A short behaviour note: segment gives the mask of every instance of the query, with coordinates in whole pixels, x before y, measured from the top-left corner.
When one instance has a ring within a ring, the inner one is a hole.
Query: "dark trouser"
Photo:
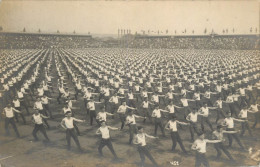
[[[237,116],[237,112],[235,111],[234,104],[232,103],[228,103],[231,114],[231,116],[235,116],[233,115]]]
[[[20,115],[25,125],[26,123],[26,121],[24,116],[23,113],[19,113],[15,112],[14,115],[15,113],[15,118],[17,122],[19,122],[18,115]],[[16,110],[21,111],[21,108],[19,107],[15,107]]]
[[[129,127],[130,138],[129,139],[129,144],[131,144],[133,139],[135,133],[136,134],[137,133],[137,129],[136,124],[130,124]]]
[[[93,125],[93,119],[96,119],[96,114],[95,110],[90,110],[90,125]]]
[[[114,156],[116,159],[117,157],[117,156],[113,148],[113,146],[110,139],[101,139],[98,149],[100,157],[101,156],[103,156],[102,150],[104,146],[107,146],[111,152]]]
[[[146,146],[138,146],[138,150],[141,160],[141,165],[144,166],[145,164],[145,156],[147,156],[153,164],[153,165],[157,167],[158,165],[148,150]]]
[[[149,114],[149,109],[147,108],[143,108],[143,116],[149,118],[150,121],[152,121],[151,116],[150,112]],[[144,119],[143,122],[144,124],[146,121],[146,119]]]
[[[165,136],[164,127],[163,127],[161,118],[155,118],[155,137],[157,135],[157,131],[158,127],[159,126],[163,135],[164,136]]]
[[[200,100],[196,100],[195,103],[196,103],[196,107],[197,109],[201,108],[202,105]]]
[[[19,99],[21,106],[23,106],[25,109],[28,115],[30,114],[28,108],[28,107],[25,101],[23,100],[25,99]]]
[[[111,104],[110,107],[111,105],[110,111],[113,115],[117,110],[118,108],[118,104],[113,103],[109,103]],[[114,116],[111,117],[114,119]]]
[[[204,102],[206,102],[208,106],[213,106],[210,98],[204,98]]]
[[[39,110],[39,113],[45,116],[47,116],[47,114],[45,110]],[[46,119],[44,117],[43,119],[44,124],[45,123],[48,128],[50,128],[50,127]]]
[[[206,117],[202,116],[201,119],[201,128],[203,132],[204,130],[204,122],[206,122],[209,126],[212,131],[213,131],[213,128],[211,123],[210,122],[208,117]]]
[[[49,110],[49,105],[47,104],[43,104],[44,112],[46,114],[48,114],[49,113],[51,118],[52,118],[52,112],[53,111]],[[48,113],[47,112],[48,110]]]
[[[68,146],[68,149],[72,148],[71,147],[71,136],[73,138],[79,150],[80,149],[81,151],[81,147],[77,136],[75,133],[75,132],[74,128],[70,129],[67,129],[66,132],[66,138]]]
[[[217,113],[216,124],[220,118],[221,115],[224,119],[225,117],[225,116],[223,112],[222,108],[218,108],[217,111]]]
[[[209,167],[209,164],[207,159],[205,153],[200,153],[196,152],[196,154],[195,167],[200,167],[202,163],[205,167]]]
[[[174,151],[176,147],[177,143],[178,142],[183,152],[186,153],[186,151],[184,147],[181,139],[178,132],[171,132],[172,144],[173,142],[172,147],[172,151]]]
[[[222,142],[218,143],[215,143],[214,146],[217,152],[217,158],[220,158],[222,153],[221,154],[221,149],[231,161],[232,159],[233,161],[233,158],[226,148],[223,144]]]
[[[8,126],[9,126],[10,123],[12,125],[15,132],[18,138],[19,136],[20,138],[20,135],[16,126],[14,119],[14,117],[10,118],[7,118],[6,116],[5,121],[5,130],[7,135],[9,135],[10,134]]]
[[[254,113],[255,120],[253,125],[252,128],[255,128],[258,122],[259,122],[259,118],[260,116],[259,112],[255,112],[257,113]]]
[[[244,104],[248,105],[249,103],[246,97],[247,96],[241,96],[240,95],[241,99],[240,109],[243,104]]]
[[[60,102],[61,104],[60,99],[62,95],[63,94],[59,92],[59,94],[57,98],[58,103],[60,104]]]
[[[246,128],[247,129],[250,135],[251,136],[252,136],[251,129],[249,127],[248,121],[244,122],[241,123],[242,129],[241,134],[239,135],[243,136],[245,132]],[[245,120],[247,119],[242,119]]]
[[[105,105],[105,109],[108,110],[109,96],[104,96]]]
[[[41,132],[48,141],[49,141],[49,139],[46,133],[46,131],[43,124],[35,124],[35,126],[32,133],[36,141],[37,140],[38,140],[37,133],[40,129]]]
[[[128,102],[128,106],[130,106],[134,108],[136,107],[135,103],[133,99],[129,99]]]
[[[233,146],[232,145],[233,139],[231,138],[234,138],[242,149],[244,148],[242,145],[241,141],[240,140],[237,135],[238,134],[227,134],[229,142],[229,147]],[[228,128],[225,130],[230,131],[234,131],[234,128]]]
[[[74,122],[73,121],[73,125],[77,133],[77,135],[80,135],[80,132],[78,127],[76,123]]]
[[[121,131],[124,127],[125,123],[125,118],[126,120],[125,114],[119,113],[119,117],[121,122]]]
[[[198,129],[196,123],[194,123],[190,122],[190,124],[189,129],[190,127],[191,140],[194,141],[194,130],[198,135]]]

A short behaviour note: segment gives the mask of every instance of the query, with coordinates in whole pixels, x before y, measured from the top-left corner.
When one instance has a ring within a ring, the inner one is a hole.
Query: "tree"
[[[194,30],[192,30],[192,34],[194,34]]]
[[[60,32],[58,29],[57,31],[58,35]]]
[[[1,25],[0,27],[0,31],[3,31],[3,27]]]
[[[175,29],[175,34],[177,34],[177,31]]]
[[[73,34],[76,34],[75,30],[74,29]]]
[[[26,32],[26,29],[24,27],[23,32]]]
[[[41,30],[39,28],[38,32],[41,33]]]
[[[223,29],[222,33],[223,31],[223,34],[225,34],[225,30]]]
[[[206,34],[207,33],[207,29],[205,27],[204,34]]]

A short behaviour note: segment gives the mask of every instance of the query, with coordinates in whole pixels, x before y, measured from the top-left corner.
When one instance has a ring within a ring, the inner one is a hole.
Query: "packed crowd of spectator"
[[[232,36],[197,36],[189,37],[185,36],[171,37],[154,37],[134,36],[131,38],[126,38],[105,40],[101,38],[92,38],[92,36],[68,35],[55,34],[51,35],[41,34],[31,34],[19,33],[15,34],[9,33],[0,33],[0,49],[32,49],[39,48],[37,49],[52,48],[68,48],[72,49],[81,48],[116,48],[120,47],[131,48],[152,48],[185,49],[218,49],[235,50],[239,49],[244,50],[260,49],[260,42],[259,37],[254,35]]]
[[[184,37],[162,38],[137,38],[130,43],[128,47],[135,48],[161,48],[180,49],[243,49],[241,50],[254,49],[259,48],[259,38],[255,36],[221,36],[219,37]]]

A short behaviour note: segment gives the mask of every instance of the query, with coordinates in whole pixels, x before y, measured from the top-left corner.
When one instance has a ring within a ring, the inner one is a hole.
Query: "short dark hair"
[[[138,126],[137,129],[139,130],[143,129],[143,126]]]

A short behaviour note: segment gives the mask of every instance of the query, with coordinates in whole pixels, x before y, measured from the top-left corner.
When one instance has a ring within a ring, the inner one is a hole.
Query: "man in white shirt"
[[[219,160],[221,155],[221,150],[225,153],[230,160],[234,162],[234,160],[230,153],[229,152],[224,145],[224,140],[225,142],[224,136],[225,132],[227,134],[237,133],[239,131],[227,131],[223,130],[223,129],[222,125],[218,125],[216,130],[212,133],[212,136],[214,140],[221,140],[221,142],[217,143],[214,144],[214,146],[217,152],[217,158],[215,159]]]
[[[73,138],[79,150],[82,152],[82,151],[77,135],[75,134],[74,125],[74,121],[79,122],[85,122],[85,120],[75,119],[77,118],[71,117],[71,112],[67,112],[66,115],[66,117],[61,121],[61,125],[66,131],[66,138],[68,146],[68,150],[72,149],[71,148],[71,137]]]
[[[16,110],[21,111],[21,107],[19,99],[18,99],[16,95],[13,101],[13,105]],[[26,123],[26,121],[24,116],[22,112],[19,113],[15,112],[15,118],[17,122],[19,122],[18,115],[20,115],[25,125]]]
[[[5,127],[6,135],[9,135],[10,134],[8,126],[9,126],[10,123],[12,125],[15,132],[18,138],[20,137],[20,135],[16,126],[14,119],[14,112],[20,113],[21,112],[11,107],[11,104],[8,104],[7,107],[4,108],[3,113],[5,116]]]
[[[107,115],[111,116],[115,115],[110,113],[109,113],[105,111],[105,107],[103,106],[99,109],[101,110],[97,115],[96,119],[98,122],[99,126],[101,126],[101,122],[106,122],[107,118]]]
[[[148,157],[155,167],[158,167],[158,164],[157,163],[152,156],[147,148],[146,141],[146,137],[153,139],[157,139],[158,137],[151,136],[145,133],[144,132],[143,127],[139,126],[137,130],[138,130],[138,132],[135,136],[134,140],[133,141],[134,144],[138,146],[138,149],[137,147],[141,160],[141,166],[144,167],[145,165],[145,156]]]
[[[246,105],[245,105],[243,106],[242,107],[242,108],[238,116],[240,119],[245,120],[245,122],[241,122],[242,129],[241,132],[240,136],[243,136],[245,132],[246,128],[248,131],[250,136],[252,136],[252,133],[248,123],[247,116],[248,112],[254,113],[252,112],[254,111],[248,110]]]
[[[159,109],[159,105],[157,105],[159,104],[155,105],[155,108],[152,113],[152,117],[156,120],[154,120],[155,125],[155,129],[154,133],[156,137],[157,136],[157,132],[158,126],[159,126],[164,137],[165,137],[165,134],[163,124],[161,116],[162,117],[161,111],[164,112],[169,112],[166,110]]]
[[[95,104],[99,103],[103,103],[101,102],[95,102],[93,98],[94,97],[91,97],[89,102],[87,104],[87,111],[89,112],[90,118],[90,123],[91,127],[93,124],[93,120],[96,119],[96,108]]]
[[[133,114],[133,111],[131,110],[126,118],[126,122],[125,124],[129,126],[129,134],[130,132],[129,144],[132,144],[132,142],[134,134],[138,133],[137,132],[136,122],[135,118],[146,118],[144,117],[143,117]]]
[[[243,122],[245,122],[245,120],[237,119],[232,117],[230,111],[227,115],[227,116],[224,120],[224,121],[223,125],[226,126],[227,126],[226,131],[234,131],[234,121]],[[243,151],[244,148],[240,140],[237,135],[238,134],[227,134],[228,136],[229,143],[229,147],[233,147],[232,146],[233,137],[235,139]]]
[[[223,119],[224,117],[225,119],[225,114],[223,112],[223,102],[221,97],[218,97],[218,101],[217,99],[215,103],[213,106],[217,107],[216,111],[217,109],[217,113],[216,124],[220,118],[221,115]]]
[[[123,102],[121,106],[120,105],[117,111],[117,112],[119,115],[119,116],[121,123],[121,131],[123,129],[125,124],[126,117],[125,113],[126,114],[127,109],[131,109],[134,110],[135,108],[130,107],[126,105],[126,102]]]
[[[172,151],[175,152],[175,150],[177,143],[178,142],[182,150],[186,155],[187,153],[187,152],[184,147],[182,141],[182,139],[181,139],[177,129],[178,125],[178,124],[185,125],[190,125],[187,123],[181,122],[177,120],[177,116],[174,114],[172,114],[170,119],[166,125],[165,128],[166,129],[171,131],[171,134],[172,144],[173,142],[172,147]]]
[[[198,123],[198,116],[199,114],[196,109],[193,109],[192,112],[187,115],[186,120],[189,121],[190,125],[189,130],[190,128],[191,139],[193,143],[194,141],[194,130],[198,135],[197,121]]]
[[[119,130],[119,128],[117,128],[109,126],[106,125],[105,121],[101,121],[101,126],[96,132],[97,135],[101,135],[101,140],[98,148],[99,154],[102,158],[103,157],[103,153],[102,150],[104,146],[107,146],[113,155],[115,159],[119,159],[118,158],[114,150],[112,143],[111,144],[110,134],[109,130]]]
[[[260,118],[259,113],[258,106],[260,105],[256,104],[252,104],[249,109],[251,111],[253,111],[255,119],[254,123],[252,127],[254,129],[256,126],[259,120],[259,116]]]
[[[193,144],[192,144],[191,148],[192,150],[196,150],[196,154],[195,167],[200,167],[202,163],[205,167],[209,167],[209,163],[206,157],[206,144],[209,143],[218,143],[222,141],[220,140],[209,140],[204,138],[204,133],[202,132],[201,131],[198,135],[198,140],[197,138]]]
[[[36,141],[38,141],[37,132],[40,130],[42,134],[43,134],[47,141],[50,141],[47,135],[45,128],[43,124],[43,119],[45,119],[49,118],[39,113],[39,110],[36,109],[34,114],[32,116],[32,121],[35,125],[32,133],[35,140]]]

